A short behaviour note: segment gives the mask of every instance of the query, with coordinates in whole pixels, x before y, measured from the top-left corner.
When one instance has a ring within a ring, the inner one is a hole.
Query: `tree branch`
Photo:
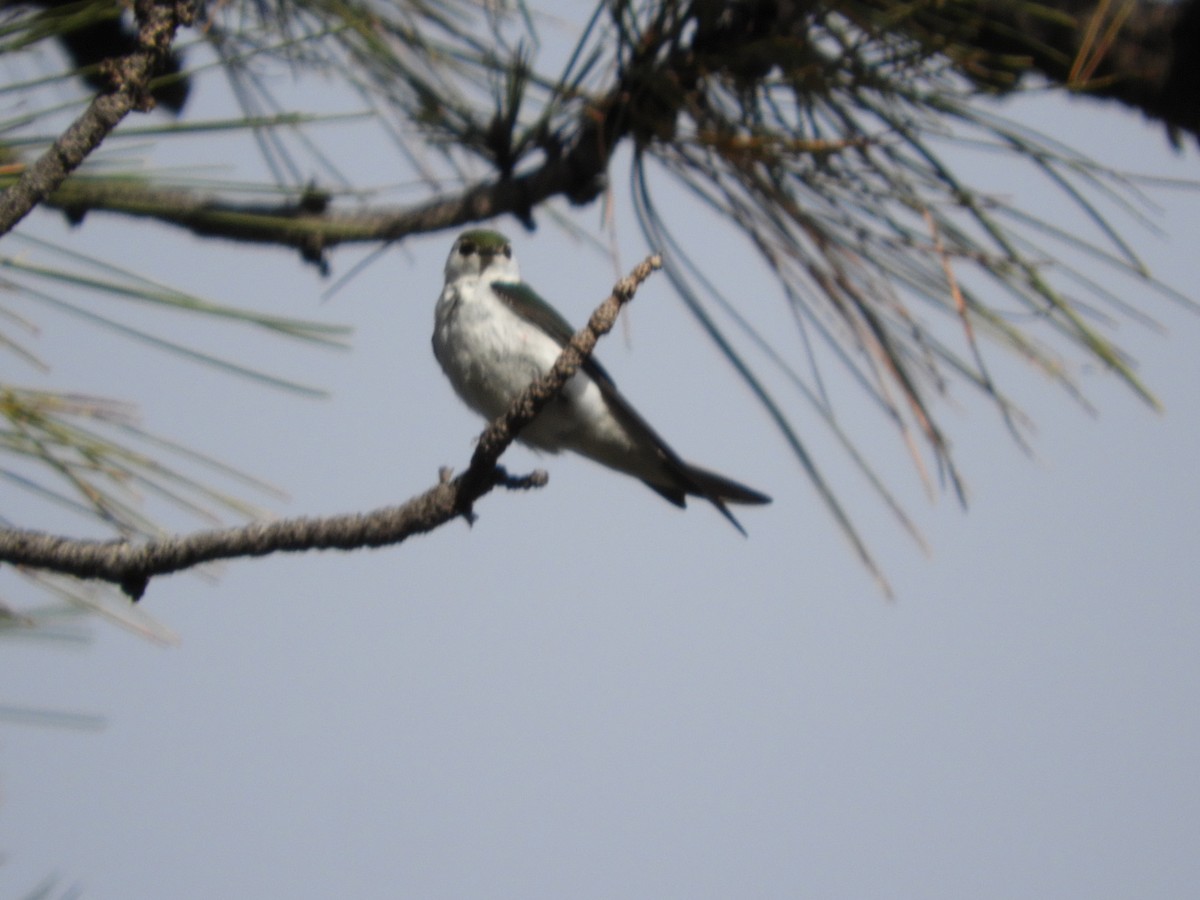
[[[196,16],[196,0],[137,0],[134,5],[139,26],[138,49],[129,55],[110,60],[109,73],[114,86],[110,92],[97,95],[88,107],[63,133],[39,159],[27,168],[16,182],[0,194],[0,235],[6,234],[36,206],[47,198],[109,134],[131,110],[150,110],[154,103],[148,88],[150,81],[169,54],[171,43],[179,26],[192,24]]]
[[[77,221],[92,211],[150,218],[186,229],[199,236],[295,248],[306,260],[325,266],[325,252],[341,243],[396,240],[407,235],[437,231],[508,214],[529,223],[533,210],[550,198],[564,196],[577,205],[592,201],[603,189],[609,158],[617,142],[631,134],[640,143],[669,136],[679,105],[707,67],[754,84],[780,59],[760,60],[767,34],[802,41],[809,24],[808,5],[783,4],[704,21],[693,39],[663,61],[632,56],[607,92],[585,105],[571,127],[546,140],[543,163],[527,172],[493,178],[414,206],[354,212],[330,210],[327,196],[313,190],[279,205],[242,204],[187,190],[64,178],[144,93],[149,55],[144,51],[125,59],[130,73],[142,73],[115,93],[98,97],[80,120],[0,198],[0,235],[40,200]],[[894,0],[870,0],[886,21],[885,30],[916,34],[925,46],[942,49],[966,75],[999,90],[1014,87],[1031,68],[1066,87],[1133,106],[1177,129],[1200,135],[1200,118],[1193,99],[1200,88],[1200,58],[1190,52],[1200,31],[1200,0],[1138,0],[1108,44],[1086,46],[1087,24],[1096,10],[1095,0],[1041,0],[1035,4],[987,2],[916,5],[898,17]],[[139,14],[171,15],[190,0],[139,0]],[[739,46],[755,50],[744,58],[734,52]],[[161,57],[169,49],[165,44],[154,49]]]
[[[467,470],[454,479],[445,468],[438,484],[403,504],[370,511],[318,518],[303,517],[200,532],[144,542],[78,540],[26,529],[0,529],[0,562],[47,570],[79,578],[104,580],[117,585],[135,601],[143,596],[151,578],[217,560],[313,550],[350,550],[395,545],[414,535],[426,533],[459,516],[473,522],[473,503],[497,486],[515,489],[543,486],[548,478],[542,471],[520,478],[511,477],[496,462],[520,432],[561,389],[592,352],[599,338],[613,327],[620,309],[653,271],[661,267],[661,257],[651,255],[614,286],[612,294],[596,309],[586,326],[574,336],[547,375],[536,380],[516,399],[506,414],[490,423],[481,435]]]
[[[1163,122],[1173,135],[1183,130],[1200,139],[1200,113],[1195,100],[1200,87],[1200,57],[1195,53],[1200,32],[1200,0],[1136,0],[1130,3],[1097,4],[1096,0],[1040,0],[1036,3],[1014,3],[1007,0],[983,0],[971,3],[920,4],[907,7],[909,15],[895,19],[897,28],[910,29],[929,45],[944,47],[966,75],[999,91],[1015,88],[1027,70],[1037,71],[1050,81],[1088,96],[1116,101]],[[898,6],[890,0],[872,0],[873,4],[890,17]]]
[[[562,195],[575,205],[589,204],[605,190],[607,169],[614,146],[630,132],[634,99],[644,93],[637,85],[637,76],[622,75],[608,92],[583,106],[567,137],[547,136],[539,145],[545,160],[531,170],[514,175],[506,173],[413,206],[354,212],[330,210],[328,196],[316,189],[301,193],[292,201],[278,205],[240,204],[188,190],[165,188],[125,181],[118,185],[80,178],[65,183],[46,200],[46,206],[63,210],[72,221],[79,221],[90,212],[107,212],[152,219],[181,227],[199,236],[221,238],[250,243],[267,243],[298,249],[305,260],[325,266],[324,251],[342,243],[392,241],[412,234],[433,232],[510,214],[532,228],[532,211],[548,200]]]
[[[396,240],[411,234],[428,233],[510,214],[529,223],[532,210],[552,197],[565,196],[573,203],[584,204],[594,199],[604,188],[609,153],[614,139],[603,115],[598,122],[585,118],[569,149],[555,154],[531,172],[481,182],[414,206],[352,212],[328,209],[328,197],[319,191],[302,192],[294,201],[277,205],[240,204],[189,190],[157,187],[126,180],[118,184],[82,178],[66,181],[46,199],[46,207],[61,209],[75,223],[91,212],[108,212],[151,219],[180,227],[202,237],[216,237],[248,243],[266,243],[298,249],[307,261],[323,263],[325,251],[342,243]]]

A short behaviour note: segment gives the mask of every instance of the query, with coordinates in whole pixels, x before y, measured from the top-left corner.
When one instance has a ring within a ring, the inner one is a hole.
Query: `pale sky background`
[[[98,714],[106,724],[94,732],[0,724],[0,896],[23,896],[49,875],[97,900],[162,897],[680,898],[765,897],[1187,897],[1200,881],[1200,484],[1194,474],[1200,431],[1200,317],[1140,288],[1124,295],[1166,326],[1163,335],[1126,322],[1120,336],[1167,409],[1160,417],[1103,372],[1080,373],[1098,418],[992,348],[988,362],[1039,424],[1032,459],[1015,447],[991,408],[961,389],[943,411],[972,496],[966,513],[947,494],[929,505],[899,442],[850,391],[838,409],[868,442],[934,549],[924,558],[813,429],[810,436],[897,590],[890,605],[876,590],[770,424],[658,276],[639,293],[628,322],[598,352],[625,392],[683,455],[772,493],[774,505],[742,512],[747,541],[703,503],[681,513],[638,484],[577,460],[509,453],[511,468],[547,467],[551,485],[533,494],[488,496],[472,529],[459,522],[396,549],[231,562],[208,579],[186,574],[152,582],[143,609],[181,637],[167,649],[95,620],[86,646],[11,639],[0,644],[0,704]],[[74,232],[50,215],[29,224],[37,233],[107,252],[120,240],[131,263],[198,293],[277,313],[347,323],[356,329],[352,353],[321,352],[239,329],[130,311],[109,297],[90,301],[214,350],[330,389],[330,402],[297,399],[174,359],[29,303],[54,386],[137,400],[146,426],[284,485],[292,499],[272,508],[285,515],[363,510],[402,500],[434,482],[439,465],[464,466],[482,424],[454,398],[429,350],[433,310],[451,232],[405,241],[322,305],[324,282],[285,251],[202,244],[156,226],[112,231],[98,214]],[[1161,129],[1115,109],[1046,99],[1003,107],[1117,166],[1185,179],[1200,176],[1195,152],[1171,153]],[[616,275],[610,260],[565,238],[544,215],[534,235],[504,220],[527,278],[577,323],[606,295]],[[1200,193],[1157,190],[1165,237],[1129,229],[1162,279],[1195,295]],[[775,304],[769,277],[711,224],[695,216],[680,235],[713,261],[742,304]],[[612,192],[623,269],[646,253],[620,176]],[[5,517],[40,527],[81,528],[5,486]],[[973,177],[1052,210],[1065,203],[1035,182],[975,168]],[[219,78],[201,81],[192,115],[227,115],[231,106]],[[326,136],[351,168],[366,149],[347,131]],[[9,576],[2,595],[17,607],[37,597]],[[600,209],[571,213],[584,228],[600,230]],[[6,376],[32,384],[36,376],[8,357]],[[334,254],[335,272],[348,270],[358,251]]]

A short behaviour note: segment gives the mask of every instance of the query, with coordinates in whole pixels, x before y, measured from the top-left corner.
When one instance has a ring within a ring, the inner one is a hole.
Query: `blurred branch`
[[[0,529],[0,561],[88,579],[98,579],[117,584],[135,601],[142,597],[151,578],[221,559],[262,556],[273,553],[331,549],[348,550],[395,545],[414,535],[426,533],[460,516],[472,522],[474,502],[498,486],[520,489],[544,485],[548,479],[542,471],[514,479],[496,462],[522,429],[553,399],[593,351],[598,339],[612,328],[622,306],[631,300],[640,284],[661,266],[661,258],[652,255],[614,286],[612,294],[597,308],[586,326],[571,339],[550,371],[527,388],[503,416],[490,423],[480,437],[468,468],[455,479],[444,469],[440,483],[403,504],[367,512],[316,518],[298,518],[202,532],[136,544],[126,541],[85,541],[19,529]]]
[[[62,210],[75,223],[91,212],[107,212],[152,219],[183,228],[201,236],[297,248],[305,260],[324,264],[324,251],[343,243],[390,241],[412,234],[432,232],[510,214],[532,228],[533,210],[553,197],[564,196],[577,206],[593,202],[607,186],[606,173],[612,148],[626,133],[618,124],[627,118],[628,93],[621,84],[602,101],[587,105],[580,113],[568,147],[549,136],[543,136],[544,163],[529,172],[482,181],[453,194],[444,194],[417,205],[359,211],[330,210],[328,195],[312,188],[297,192],[295,199],[278,204],[236,203],[194,190],[158,187],[135,180],[70,179],[46,199],[46,206]]]
[[[893,0],[870,0],[870,4],[894,16],[896,26],[941,49],[979,84],[1001,92],[1016,87],[1025,73],[1035,70],[1050,81],[1087,95],[1119,102],[1165,123],[1175,141],[1180,130],[1200,139],[1200,110],[1195,101],[1200,85],[1200,59],[1195,52],[1200,32],[1200,3],[1195,0],[1041,0],[1017,3],[1006,0],[909,4],[903,15]]]
[[[167,58],[178,26],[194,23],[197,13],[195,0],[137,0],[134,5],[139,26],[137,51],[109,61],[108,72],[114,86],[110,92],[97,95],[85,111],[68,127],[39,159],[25,170],[17,182],[0,194],[0,235],[6,234],[35,207],[59,186],[132,110],[147,111],[155,105],[148,89],[152,78]]]
[[[151,219],[183,228],[199,236],[295,248],[308,262],[323,262],[325,251],[340,244],[397,240],[408,235],[432,232],[512,213],[526,223],[532,222],[532,210],[552,197],[566,195],[575,203],[588,203],[604,189],[606,162],[589,149],[578,148],[530,173],[511,178],[492,180],[412,206],[349,211],[328,209],[328,195],[312,190],[299,192],[295,199],[277,204],[237,203],[189,190],[162,188],[126,181],[117,185],[93,181],[69,181],[47,199],[45,206],[62,210],[73,221],[80,221],[88,212],[106,212]]]

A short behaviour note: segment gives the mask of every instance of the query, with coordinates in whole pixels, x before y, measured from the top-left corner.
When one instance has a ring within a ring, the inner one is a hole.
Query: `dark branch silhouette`
[[[95,92],[104,92],[110,89],[111,83],[106,60],[128,56],[139,50],[137,31],[129,26],[122,12],[127,5],[118,0],[107,0],[106,8],[94,3],[86,10],[82,10],[80,0],[0,0],[0,9],[6,11],[26,8],[40,27],[52,33],[73,64],[84,83]],[[166,108],[175,116],[181,112],[188,98],[191,83],[183,70],[183,59],[171,48],[161,61],[159,76],[149,89],[157,105]]]
[[[1009,0],[984,0],[980,2],[914,5],[909,16],[898,20],[898,27],[909,31],[922,40],[937,42],[968,76],[982,86],[1002,92],[1015,88],[1027,73],[1033,72],[1082,95],[1118,102],[1164,124],[1175,143],[1184,132],[1200,140],[1200,107],[1196,102],[1200,76],[1200,0],[1137,0],[1131,3],[1099,4],[1092,0],[1040,0],[1036,3],[1014,3]],[[871,0],[879,8],[892,8],[888,0]]]
[[[194,0],[138,0],[134,5],[139,28],[136,49],[127,55],[107,60],[105,66],[112,86],[108,92],[97,95],[87,108],[34,163],[27,167],[15,183],[0,193],[0,235],[6,234],[36,206],[47,198],[109,134],[130,111],[147,111],[155,106],[149,83],[169,58],[172,43],[178,27],[195,22],[196,8]]]
[[[571,339],[548,374],[534,382],[516,399],[507,413],[489,424],[480,437],[468,468],[456,478],[445,468],[437,485],[402,504],[372,511],[317,518],[302,517],[192,533],[144,542],[79,540],[28,530],[0,529],[0,562],[115,583],[135,601],[143,596],[151,578],[217,560],[314,550],[350,550],[395,545],[414,535],[426,533],[460,516],[472,522],[474,503],[497,486],[519,489],[545,485],[548,476],[539,471],[523,477],[512,477],[496,462],[520,432],[562,388],[593,351],[599,338],[612,329],[622,306],[631,300],[639,285],[662,264],[660,257],[650,256],[614,286],[612,294],[596,309],[586,326]]]
[[[303,191],[292,201],[274,205],[236,203],[192,190],[163,188],[133,183],[115,184],[75,179],[45,198],[45,206],[62,210],[72,222],[80,222],[89,212],[105,212],[152,219],[183,228],[199,236],[296,248],[305,260],[324,265],[324,252],[342,243],[397,240],[411,234],[434,232],[510,214],[532,227],[532,210],[560,195],[578,206],[592,202],[604,189],[611,150],[627,132],[629,93],[622,83],[603,101],[590,108],[567,147],[554,146],[545,163],[526,173],[484,181],[412,206],[343,212],[329,207],[329,198],[318,190]]]

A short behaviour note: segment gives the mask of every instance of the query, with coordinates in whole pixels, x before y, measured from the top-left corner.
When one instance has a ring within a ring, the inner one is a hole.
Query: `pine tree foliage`
[[[805,429],[822,422],[907,528],[912,526],[839,418],[826,385],[843,378],[869,395],[925,470],[929,463],[961,497],[961,478],[942,425],[939,397],[966,389],[987,398],[1022,441],[1026,420],[986,362],[997,347],[1016,355],[1086,403],[1073,374],[1083,362],[1099,363],[1152,405],[1154,398],[1113,336],[1114,323],[1151,314],[1112,286],[1110,272],[1187,304],[1146,270],[1124,233],[1150,210],[1142,182],[1008,120],[990,97],[1048,90],[1072,91],[1131,106],[1162,122],[1174,141],[1197,135],[1192,72],[1198,3],[1131,0],[1050,2],[714,0],[606,0],[587,10],[495,0],[235,0],[191,8],[172,41],[153,50],[154,78],[130,101],[133,109],[168,108],[175,118],[125,119],[103,141],[207,142],[219,154],[224,133],[250,135],[270,178],[250,183],[92,160],[52,181],[34,205],[90,229],[149,219],[205,239],[286,247],[327,273],[347,243],[381,248],[408,237],[509,215],[531,229],[545,220],[564,224],[563,205],[586,206],[628,189],[648,246],[661,252],[677,294],[762,405],[868,566],[875,565],[809,447]],[[127,62],[152,45],[151,12],[183,4],[138,0],[131,11],[114,0],[5,2],[0,31],[5,57],[2,185],[14,192],[86,103],[126,92]],[[130,425],[106,402],[21,388],[0,383],[5,478],[57,503],[75,505],[125,536],[154,533],[124,492],[134,480],[193,508],[233,501],[127,443]],[[333,326],[263,316],[196,297],[58,246],[56,266],[33,266],[16,249],[34,238],[1,214],[0,277],[9,291],[61,304],[53,286],[67,282],[314,343],[341,344],[345,335]],[[682,190],[738,236],[776,280],[795,329],[788,335],[763,327],[757,300],[731,295],[683,241],[667,190]],[[385,185],[358,183],[321,152],[318,129],[348,119],[369,121],[410,186],[401,203]],[[1072,212],[1061,221],[1045,221],[960,175],[954,161],[962,150],[988,153],[1039,174]],[[270,85],[280,71],[334,85],[355,111],[334,113],[285,106]],[[191,118],[193,98],[221,80],[230,86],[243,115],[223,122]],[[11,310],[0,338],[12,357],[36,362]],[[149,334],[134,317],[107,323],[197,358],[184,340]],[[278,385],[277,377],[210,354],[206,361]],[[549,52],[550,34],[572,36],[569,53]]]

